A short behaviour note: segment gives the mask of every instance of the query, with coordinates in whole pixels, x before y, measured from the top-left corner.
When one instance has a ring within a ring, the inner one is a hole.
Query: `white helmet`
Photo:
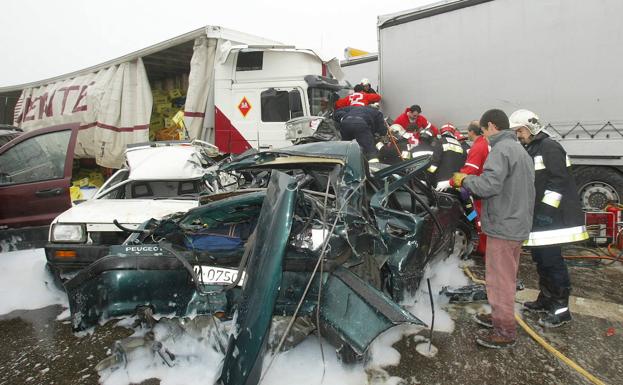
[[[539,120],[539,117],[534,113],[528,110],[521,109],[512,113],[509,119],[509,125],[510,129],[516,129],[520,127],[525,127],[529,130],[532,135],[536,135],[543,130],[543,128]]]
[[[364,85],[368,84],[369,85],[370,83],[369,79],[366,78],[362,78],[360,84]]]
[[[398,124],[393,124],[389,127],[392,134],[393,134],[397,136],[401,136],[406,132],[402,125]]]

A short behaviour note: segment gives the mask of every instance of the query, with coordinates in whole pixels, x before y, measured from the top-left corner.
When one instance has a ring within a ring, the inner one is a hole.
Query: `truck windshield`
[[[320,88],[309,88],[308,92],[310,107],[310,111],[312,116],[328,116],[332,113],[334,104],[336,100],[336,93],[332,90]]]

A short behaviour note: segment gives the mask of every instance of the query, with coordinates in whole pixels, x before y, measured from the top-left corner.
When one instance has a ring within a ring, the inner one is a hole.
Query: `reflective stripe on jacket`
[[[525,147],[534,161],[535,169],[535,187],[536,193],[533,224],[529,239],[525,242],[525,246],[541,246],[574,242],[588,239],[583,213],[581,208],[576,185],[571,170],[571,163],[563,147],[542,131]]]

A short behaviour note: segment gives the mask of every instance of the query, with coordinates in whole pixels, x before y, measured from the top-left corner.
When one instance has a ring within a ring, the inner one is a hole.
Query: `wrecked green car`
[[[202,205],[185,213],[161,220],[148,221],[122,245],[111,247],[109,255],[95,262],[65,283],[74,329],[86,329],[107,318],[133,314],[139,309],[149,308],[151,313],[186,315],[210,314],[221,320],[234,320],[235,328],[224,348],[225,357],[219,381],[224,384],[254,384],[258,382],[273,316],[309,317],[323,336],[333,344],[344,361],[360,360],[376,336],[392,326],[404,323],[424,324],[397,304],[406,293],[415,294],[428,263],[456,252],[469,255],[476,235],[465,216],[460,201],[450,193],[437,193],[428,186],[423,171],[430,163],[430,155],[423,155],[397,165],[377,169],[372,174],[357,142],[325,142],[300,145],[278,150],[247,155],[224,165],[223,171],[245,174],[246,185],[236,191],[204,197]]]

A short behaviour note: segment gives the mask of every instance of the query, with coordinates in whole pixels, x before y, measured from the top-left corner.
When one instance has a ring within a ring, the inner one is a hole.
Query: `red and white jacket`
[[[478,136],[468,152],[466,160],[464,165],[459,172],[469,175],[481,175],[483,171],[483,167],[489,153],[489,145],[487,141],[484,136]]]
[[[409,126],[414,125],[421,129],[429,129],[436,138],[439,134],[439,131],[436,126],[429,122],[423,115],[419,114],[413,123],[410,121],[407,115],[407,111],[409,111],[409,108],[406,108],[404,112],[395,119],[393,123],[396,124],[400,124],[404,128],[409,131],[414,131]],[[419,138],[418,134],[415,136]]]
[[[370,104],[378,102],[381,100],[381,95],[377,94],[358,92],[354,93],[349,95],[336,101],[335,106],[336,110],[337,109],[350,106],[366,106]]]

